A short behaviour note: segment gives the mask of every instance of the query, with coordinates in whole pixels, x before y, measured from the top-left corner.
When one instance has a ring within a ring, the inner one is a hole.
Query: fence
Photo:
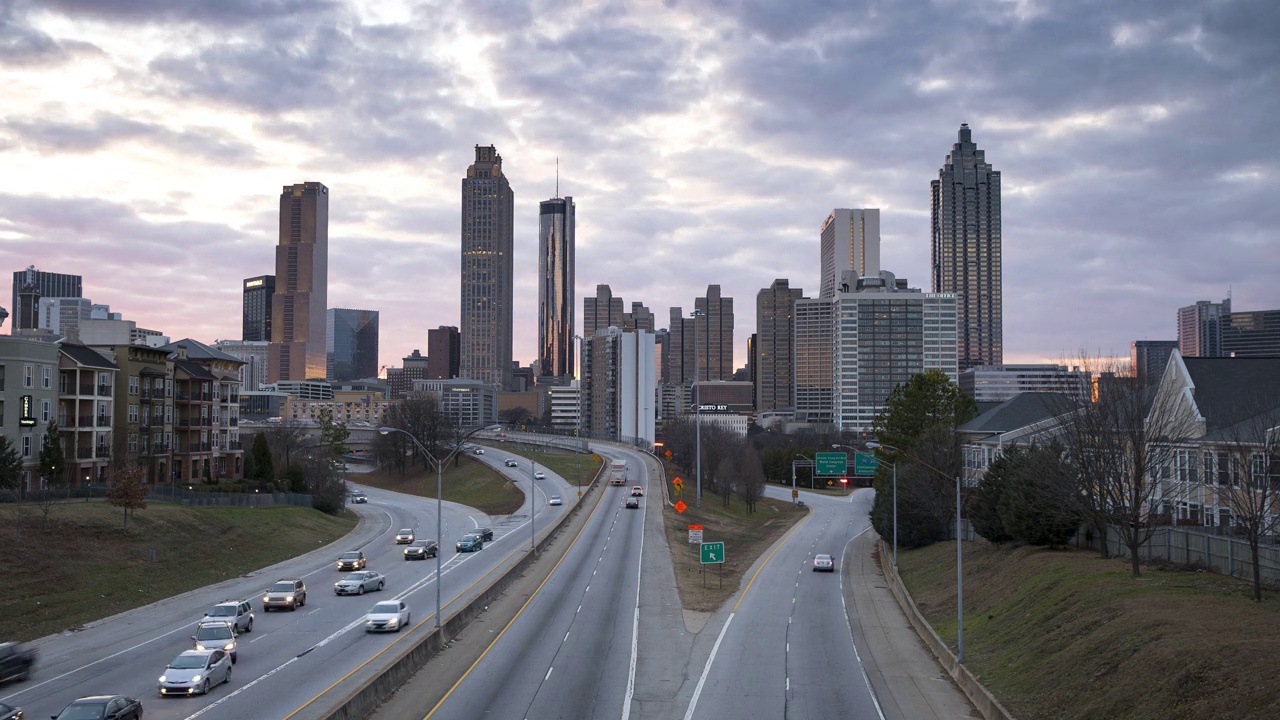
[[[1208,528],[1204,530],[1180,527],[1154,527],[1151,539],[1139,549],[1139,559],[1145,562],[1163,560],[1180,565],[1203,567],[1209,571],[1252,581],[1253,573],[1253,556],[1247,540],[1223,535]],[[1262,583],[1271,586],[1280,586],[1280,550],[1271,539],[1264,539],[1259,548],[1259,566]],[[1128,547],[1122,542],[1119,532],[1113,528],[1107,535],[1108,553],[1114,557],[1129,558]],[[1076,546],[1101,551],[1101,541],[1086,528],[1082,528],[1071,541]]]
[[[286,493],[238,493],[189,491],[182,487],[159,486],[153,485],[148,487],[147,501],[166,502],[196,507],[266,507],[289,506],[312,507],[312,496],[308,494]]]

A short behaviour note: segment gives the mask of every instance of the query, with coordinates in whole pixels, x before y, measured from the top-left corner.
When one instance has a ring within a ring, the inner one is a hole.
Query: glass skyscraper
[[[511,365],[512,351],[514,194],[502,170],[502,160],[495,147],[475,145],[475,162],[470,165],[462,182],[461,199],[462,212],[461,267],[460,377],[477,380],[489,386],[505,391],[511,384]]]
[[[379,369],[379,311],[334,308],[327,311],[327,346],[326,351],[327,371],[326,376],[328,380],[338,382],[377,377]]]
[[[573,344],[574,320],[575,207],[572,196],[547,200],[540,203],[538,280],[539,284],[539,353],[537,375],[552,381],[566,381],[574,375]]]

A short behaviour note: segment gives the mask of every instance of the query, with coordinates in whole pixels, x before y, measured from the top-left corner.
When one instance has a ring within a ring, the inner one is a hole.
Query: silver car
[[[361,571],[351,573],[334,584],[335,595],[362,595],[367,591],[381,591],[385,585],[385,577],[380,573],[373,571]]]
[[[396,544],[411,544],[415,539],[415,533],[413,529],[409,528],[403,528],[398,531],[395,537]]]
[[[181,653],[168,664],[159,679],[159,691],[161,695],[182,695],[207,694],[213,685],[230,682],[232,674],[232,665],[228,653],[219,649],[213,650],[191,650]]]
[[[238,601],[227,601],[220,603],[209,610],[205,616],[205,621],[220,621],[231,622],[239,633],[252,632],[254,617],[250,603],[244,600]]]
[[[410,613],[405,602],[392,600],[377,603],[368,613],[366,621],[366,632],[385,631],[397,632],[402,628],[410,624]]]
[[[202,622],[197,625],[196,633],[190,637],[195,644],[194,649],[198,651],[221,650],[229,654],[231,662],[235,663],[237,659],[236,647],[237,648],[236,634],[233,626],[226,622]]]

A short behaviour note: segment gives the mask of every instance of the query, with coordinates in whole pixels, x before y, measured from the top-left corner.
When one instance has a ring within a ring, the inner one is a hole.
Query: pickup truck
[[[36,649],[14,642],[0,643],[0,685],[10,682],[24,680],[28,678],[36,659]]]

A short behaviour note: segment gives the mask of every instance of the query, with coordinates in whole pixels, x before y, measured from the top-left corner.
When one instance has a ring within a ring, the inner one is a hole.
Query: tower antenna
[[[555,197],[558,198],[560,197],[559,192],[559,168],[558,155],[556,158],[556,182]]]

